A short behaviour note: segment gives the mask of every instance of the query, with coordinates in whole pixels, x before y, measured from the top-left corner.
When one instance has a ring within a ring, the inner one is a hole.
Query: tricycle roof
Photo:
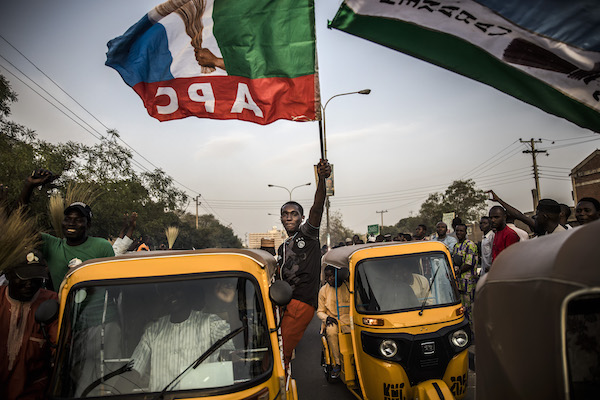
[[[376,257],[382,257],[394,255],[415,254],[436,251],[447,252],[447,248],[443,243],[436,241],[414,241],[412,242],[379,242],[339,247],[331,250],[324,255],[322,259],[322,267],[329,265],[340,268],[350,266],[350,261],[357,253],[362,256],[359,258]]]
[[[192,273],[221,271],[243,269],[253,265],[265,271],[268,277],[272,276],[276,269],[276,262],[274,257],[266,251],[255,249],[212,248],[197,250],[180,250],[136,252],[114,257],[89,260],[71,269],[65,277],[65,281],[75,275],[79,276],[77,280],[86,280],[82,275],[89,275],[89,279],[111,279],[152,276],[162,276]]]

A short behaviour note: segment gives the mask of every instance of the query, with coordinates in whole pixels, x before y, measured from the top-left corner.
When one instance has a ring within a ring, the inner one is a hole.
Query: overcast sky
[[[505,200],[524,211],[532,210],[532,159],[518,139],[544,139],[538,148],[548,150],[548,156],[540,155],[542,196],[572,205],[569,171],[600,145],[600,136],[517,100],[494,89],[419,60],[356,37],[326,27],[340,4],[337,0],[318,0],[316,6],[317,44],[322,102],[336,94],[371,88],[371,94],[342,96],[331,101],[326,109],[328,157],[335,170],[335,196],[331,198],[331,210],[341,212],[345,226],[364,234],[368,225],[380,223],[382,210],[385,225],[391,225],[417,211],[430,192],[442,191],[455,179],[474,178],[480,189],[493,189]],[[119,131],[123,140],[143,156],[134,158],[146,168],[162,167],[191,197],[202,194],[201,213],[213,213],[223,224],[230,225],[243,241],[249,232],[265,232],[274,226],[281,227],[277,215],[280,205],[290,197],[284,189],[267,187],[268,183],[290,188],[312,181],[312,186],[295,189],[292,197],[309,209],[315,189],[313,166],[320,158],[318,124],[281,121],[265,126],[236,121],[218,121],[194,118],[160,123],[148,115],[139,97],[124,83],[116,71],[104,65],[107,41],[122,34],[160,1],[142,0],[112,0],[92,1],[70,0],[22,0],[3,3],[0,18],[0,72],[8,79],[20,98],[13,106],[11,119],[35,130],[41,139],[53,142],[73,141],[94,144],[107,127]],[[54,85],[58,84],[75,102]],[[192,202],[188,211],[196,212]],[[36,85],[51,93],[52,98]],[[33,90],[50,100],[51,104]]]

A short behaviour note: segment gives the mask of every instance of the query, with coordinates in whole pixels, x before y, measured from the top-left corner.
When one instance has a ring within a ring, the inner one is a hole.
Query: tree
[[[340,211],[330,211],[330,243],[332,247],[337,245],[340,242],[345,242],[346,237],[352,238],[355,233],[351,229],[344,226],[343,223],[342,215]],[[327,243],[326,233],[327,233],[325,216],[324,215],[321,225],[320,233],[321,239],[321,244],[323,245]]]
[[[474,181],[470,179],[465,181],[461,180],[455,181],[448,187],[444,193],[432,193],[421,206],[419,216],[425,223],[429,227],[433,227],[437,222],[441,221],[443,213],[455,212],[456,216],[460,217],[464,223],[476,221],[486,206],[486,196],[484,191],[476,189]]]
[[[143,235],[149,246],[153,249],[166,242],[164,231],[169,226],[180,227],[180,233],[174,248],[241,247],[241,240],[235,236],[231,228],[223,226],[211,215],[201,217],[201,226],[197,231],[188,221],[190,215],[183,212],[188,200],[187,194],[175,187],[173,179],[160,169],[138,173],[132,167],[132,152],[118,143],[119,135],[116,130],[108,130],[105,136],[96,144],[91,146],[73,142],[53,144],[38,139],[35,132],[6,119],[10,114],[10,104],[18,99],[4,77],[0,75],[0,155],[0,184],[9,189],[1,191],[13,204],[19,196],[25,178],[35,169],[46,168],[61,176],[49,187],[33,196],[30,205],[33,214],[39,217],[40,230],[52,231],[47,210],[48,198],[52,192],[58,191],[65,197],[69,184],[84,183],[101,194],[94,203],[89,205],[93,208],[93,221],[90,235],[108,238],[117,236],[122,226],[123,214],[135,211],[138,215],[137,232]]]
[[[2,120],[10,115],[10,107],[11,103],[17,101],[17,94],[12,90],[8,81],[4,76],[0,75],[0,120]]]
[[[405,218],[400,219],[395,226],[399,232],[404,233],[414,234],[416,229],[419,224],[425,224],[427,227],[427,224],[423,217],[417,216],[410,216]],[[428,225],[428,232],[432,232],[432,227]]]

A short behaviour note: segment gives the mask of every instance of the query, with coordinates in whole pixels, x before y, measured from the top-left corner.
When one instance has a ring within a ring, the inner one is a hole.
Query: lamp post
[[[326,122],[325,111],[328,104],[334,98],[347,95],[358,94],[367,95],[371,93],[371,89],[365,89],[357,91],[337,94],[329,98],[322,107],[321,111],[322,117],[319,121],[319,125],[321,145],[321,155],[322,159],[327,159],[326,132]],[[331,248],[330,241],[330,224],[329,209],[330,207],[329,194],[326,198],[326,220],[327,226],[326,228],[327,246],[329,250]]]
[[[358,94],[369,95],[372,89],[363,89],[363,90],[345,93],[336,94],[328,99],[322,107],[322,148],[322,158],[325,159],[327,158],[326,134],[326,117],[325,113],[328,103],[334,98],[347,95]],[[320,126],[321,128],[321,121],[319,121]]]
[[[289,194],[289,199],[291,202],[292,198],[292,192],[296,189],[300,187],[306,186],[310,186],[311,184],[311,182],[309,182],[307,183],[293,187],[291,190],[285,187],[271,184],[268,184],[268,187],[275,187],[285,189]]]

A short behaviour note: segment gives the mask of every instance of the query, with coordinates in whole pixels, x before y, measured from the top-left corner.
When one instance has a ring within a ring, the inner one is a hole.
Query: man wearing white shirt
[[[529,239],[529,235],[526,231],[522,229],[517,227],[514,222],[515,222],[515,218],[511,216],[507,215],[506,221],[506,225],[515,231],[519,237],[521,242]]]
[[[481,271],[480,275],[482,276],[489,271],[489,269],[492,263],[492,249],[494,238],[494,234],[489,217],[483,216],[480,220],[479,227],[483,233],[483,237],[481,243]]]

